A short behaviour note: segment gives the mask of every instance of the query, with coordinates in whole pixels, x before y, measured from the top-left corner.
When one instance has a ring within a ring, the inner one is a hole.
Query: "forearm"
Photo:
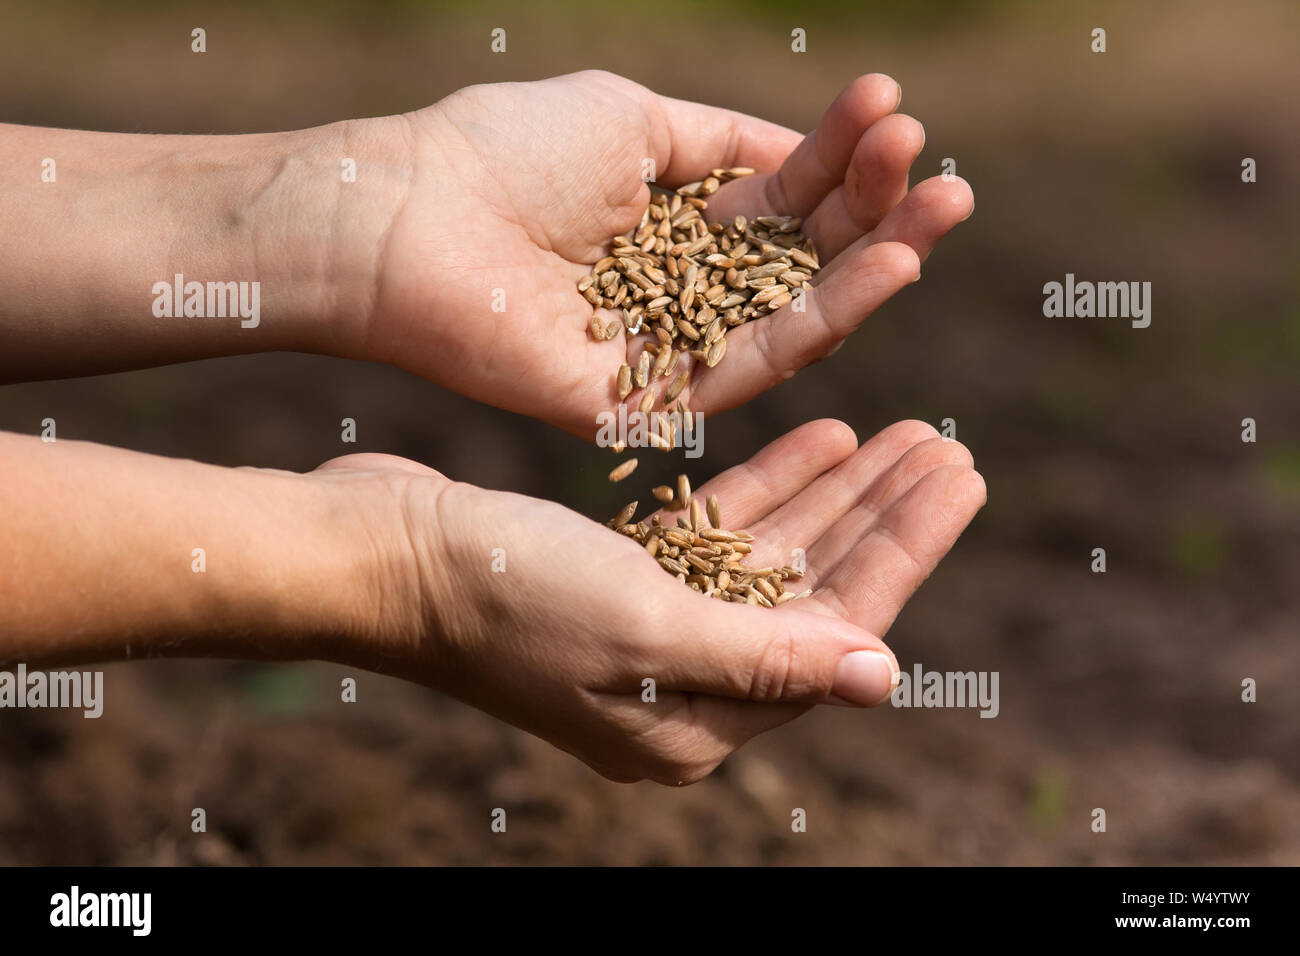
[[[311,480],[308,476],[251,469],[230,469],[133,453],[98,445],[0,434],[0,494],[7,503],[0,517],[0,661],[43,665],[159,655],[281,659],[354,659],[385,625],[380,615],[402,606],[400,557],[372,531],[391,511],[383,497],[371,495],[361,483]]]
[[[230,136],[139,135],[0,126],[0,348],[0,380],[11,381],[88,374],[224,355],[276,350],[347,352],[341,340],[359,326],[355,318],[370,307],[382,237],[404,190],[403,158],[386,137],[386,120],[364,120],[294,132]],[[358,161],[357,182],[343,181],[343,160]]]

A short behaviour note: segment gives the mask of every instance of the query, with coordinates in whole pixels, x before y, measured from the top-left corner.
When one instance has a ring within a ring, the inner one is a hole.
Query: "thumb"
[[[672,646],[668,648],[660,685],[667,690],[698,693],[768,703],[830,703],[866,707],[884,703],[896,685],[899,670],[896,658],[882,640],[813,603],[815,598],[802,599],[772,610],[699,598],[688,615],[680,605],[675,616],[682,622]],[[807,608],[797,607],[804,601],[810,602]]]

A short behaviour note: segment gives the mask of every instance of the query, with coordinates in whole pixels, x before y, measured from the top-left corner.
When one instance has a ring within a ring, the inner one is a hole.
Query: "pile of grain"
[[[791,566],[755,568],[744,564],[745,555],[751,553],[754,536],[746,532],[723,530],[718,498],[714,495],[707,500],[708,525],[698,499],[692,497],[688,477],[683,474],[678,477],[676,490],[665,486],[656,487],[653,493],[667,511],[686,511],[676,519],[675,526],[665,526],[658,515],[633,523],[639,503],[634,501],[625,506],[607,525],[642,544],[663,569],[683,583],[708,597],[771,608],[812,593],[809,589],[797,594],[786,589],[785,581],[803,576],[801,572]]]
[[[577,287],[593,308],[589,331],[597,341],[652,332],[635,365],[623,364],[616,374],[616,390],[620,403],[636,388],[644,389],[661,377],[673,378],[664,396],[665,408],[677,400],[689,379],[689,369],[676,370],[682,353],[712,369],[726,356],[726,331],[780,309],[809,288],[821,264],[812,241],[799,234],[802,219],[782,216],[736,217],[728,222],[706,222],[707,200],[724,182],[754,172],[748,168],[714,169],[710,178],[681,187],[672,195],[656,192],[632,237],[614,236],[610,254],[599,261]],[[600,309],[621,310],[622,318],[604,323],[598,314]],[[648,391],[639,408],[645,414],[654,406],[655,392]]]

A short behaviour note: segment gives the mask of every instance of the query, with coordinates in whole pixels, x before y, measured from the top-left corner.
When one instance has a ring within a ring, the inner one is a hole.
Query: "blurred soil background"
[[[899,418],[952,419],[989,485],[990,503],[888,635],[905,668],[999,671],[1002,713],[991,721],[970,710],[819,710],[746,746],[702,784],[681,790],[609,783],[548,745],[429,690],[361,673],[357,705],[339,704],[340,667],[144,661],[108,667],[103,719],[54,712],[0,711],[0,864],[660,863],[665,864],[1300,864],[1300,245],[1300,140],[1295,71],[1300,8],[1291,2],[1055,4],[1011,2],[545,4],[0,2],[0,121],[105,130],[202,133],[279,130],[418,108],[470,83],[533,79],[593,66],[617,71],[665,93],[745,110],[806,131],[854,75],[883,70],[903,83],[903,106],[928,132],[914,178],[937,175],[948,156],[976,191],[976,212],[932,254],[919,281],[882,309],[828,362],[708,426],[705,457],[689,466],[697,484],[804,420],[838,416],[865,438]],[[463,481],[550,498],[602,520],[624,502],[604,479],[614,457],[549,428],[473,403],[391,368],[282,353],[78,380],[0,387],[0,428],[34,434],[53,416],[60,435],[177,457],[303,470],[345,451],[385,451],[422,460]],[[1153,324],[1141,331],[1118,319],[1044,319],[1042,286],[1070,272],[1081,279],[1153,282]],[[688,63],[657,48],[687,20],[702,36]],[[675,474],[681,460],[642,455],[638,486]],[[357,419],[359,445],[339,444],[341,418]],[[508,807],[509,833],[490,834],[489,812]],[[209,833],[190,833],[190,808],[206,808]],[[489,32],[507,28],[508,53],[489,53]],[[207,54],[189,52],[192,27],[207,29]],[[808,833],[791,833],[791,808],[808,810]],[[1108,53],[1090,53],[1092,28],[1107,29]],[[1257,159],[1259,183],[1241,183],[1242,158]],[[808,30],[808,53],[790,52],[792,28]],[[1108,573],[1089,572],[1094,547],[1107,549]],[[1242,444],[1242,418],[1257,419],[1259,442]],[[1240,701],[1245,677],[1259,681],[1258,703]],[[1108,812],[1107,833],[1089,831],[1094,807]]]

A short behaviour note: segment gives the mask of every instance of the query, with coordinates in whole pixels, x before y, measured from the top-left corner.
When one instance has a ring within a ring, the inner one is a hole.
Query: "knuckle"
[[[749,699],[757,702],[772,703],[822,697],[829,688],[829,681],[821,676],[801,652],[800,643],[792,632],[784,630],[766,642],[752,677]]]
[[[782,699],[787,683],[795,665],[797,653],[791,634],[786,631],[769,640],[765,646],[752,676],[750,691],[750,699],[760,702],[774,702]]]

